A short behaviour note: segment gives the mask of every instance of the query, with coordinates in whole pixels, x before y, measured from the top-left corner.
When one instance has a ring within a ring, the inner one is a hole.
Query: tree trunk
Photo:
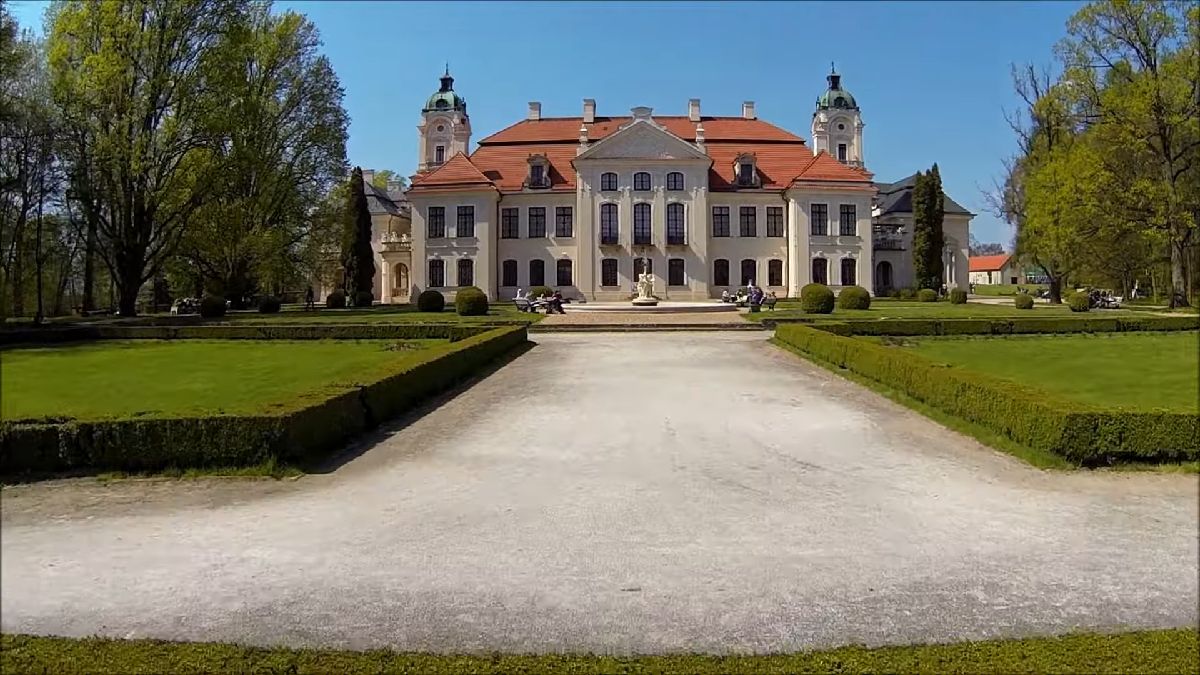
[[[82,310],[85,315],[96,310],[94,281],[95,273],[95,262],[98,231],[97,219],[90,208],[85,207],[85,217],[87,221],[87,230],[85,247]]]
[[[121,316],[136,316],[138,294],[142,285],[143,263],[142,256],[130,251],[126,250],[119,253],[116,261],[117,269],[113,270],[118,298],[118,311]]]
[[[1182,242],[1174,241],[1171,246],[1171,294],[1169,306],[1171,308],[1191,306],[1188,299],[1188,289],[1186,275],[1186,253]]]
[[[1062,305],[1062,276],[1049,276],[1049,303],[1053,305]]]
[[[42,248],[44,225],[43,210],[43,199],[39,199],[38,206],[37,223],[35,231],[35,261],[36,283],[36,312],[34,323],[39,324],[43,322],[44,316],[44,293],[43,272],[44,264]]]

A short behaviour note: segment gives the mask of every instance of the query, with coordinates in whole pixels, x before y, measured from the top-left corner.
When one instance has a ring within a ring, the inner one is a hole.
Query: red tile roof
[[[411,182],[410,189],[426,190],[431,189],[461,189],[493,186],[493,181],[487,176],[468,158],[460,152],[454,155],[449,161],[434,170],[419,174]]]
[[[997,254],[999,255],[977,256],[971,256],[969,259],[969,272],[979,272],[998,271],[1003,269],[1011,257],[1009,254]]]
[[[479,145],[540,142],[578,142],[580,125],[587,126],[590,141],[598,140],[614,132],[630,121],[631,117],[596,117],[593,124],[583,125],[581,117],[565,118],[547,118],[535,121],[523,120],[479,141]],[[702,117],[700,122],[704,127],[705,141],[755,141],[797,143],[804,144],[804,139],[762,120],[736,117]],[[665,127],[669,132],[689,141],[695,140],[697,123],[691,122],[686,116],[672,117],[656,117],[652,120]]]

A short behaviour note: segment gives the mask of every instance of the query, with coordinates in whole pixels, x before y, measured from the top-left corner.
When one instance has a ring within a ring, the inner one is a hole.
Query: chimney
[[[583,99],[583,123],[588,124],[594,123],[595,117],[596,104],[594,99]]]
[[[363,177],[364,184],[372,184],[374,176],[374,171],[370,169],[361,169],[362,179]]]
[[[403,193],[403,184],[400,180],[392,179],[387,182],[387,191],[390,196],[398,195]]]
[[[701,117],[700,108],[700,99],[694,99],[689,99],[688,112],[688,117],[691,122],[700,122]]]
[[[529,102],[528,120],[539,121],[541,117],[541,106],[540,102]]]
[[[742,108],[742,115],[743,119],[756,119],[755,109],[755,105],[753,101],[744,101]]]

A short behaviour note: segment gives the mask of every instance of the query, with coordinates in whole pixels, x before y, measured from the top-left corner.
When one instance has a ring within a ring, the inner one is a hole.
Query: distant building
[[[969,258],[969,277],[970,283],[987,285],[1004,284],[1021,284],[1026,283],[1025,274],[1021,269],[1015,256],[1008,254],[999,254],[984,256],[973,256]]]
[[[655,278],[655,294],[668,299],[704,300],[751,283],[790,297],[814,280],[832,286],[860,285],[877,294],[911,284],[911,177],[896,183],[877,183],[864,167],[862,110],[836,73],[829,74],[827,90],[817,99],[811,127],[812,142],[758,118],[753,101],[746,101],[737,116],[702,116],[699,99],[689,100],[686,115],[655,116],[649,107],[634,107],[627,116],[601,116],[593,99],[584,99],[580,117],[543,117],[540,102],[530,102],[526,118],[481,140],[468,156],[471,130],[466,101],[455,91],[448,71],[420,113],[418,170],[405,197],[411,204],[411,247],[388,258],[390,276],[378,298],[402,301],[432,287],[452,295],[458,287],[479,286],[493,299],[512,297],[518,289],[546,284],[576,299],[623,300],[644,271]],[[970,213],[947,197],[945,224],[945,280],[950,287],[966,285]],[[407,275],[407,296],[397,291],[402,273]]]

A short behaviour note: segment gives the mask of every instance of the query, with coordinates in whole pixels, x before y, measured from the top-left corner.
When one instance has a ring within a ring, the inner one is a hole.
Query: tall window
[[[428,286],[431,288],[440,288],[445,286],[445,265],[443,260],[439,259],[430,259],[428,262]]]
[[[473,206],[457,206],[457,214],[456,237],[475,237],[475,219]]]
[[[684,205],[681,203],[669,203],[666,208],[666,217],[667,243],[670,245],[682,245],[686,243],[686,230],[684,214]]]
[[[843,258],[840,263],[841,271],[841,284],[845,286],[856,285],[856,265],[857,261],[853,258]]]
[[[502,277],[501,286],[510,287],[514,287],[518,285],[518,264],[516,260],[510,259],[502,261]]]
[[[446,236],[445,225],[445,207],[436,206],[430,206],[427,212],[427,238],[443,238]]]
[[[601,191],[616,191],[618,188],[618,177],[617,173],[608,172],[601,174]]]
[[[811,235],[828,235],[828,213],[826,204],[812,204],[810,208],[810,213]]]
[[[564,207],[556,207],[555,214],[555,236],[562,238],[569,238],[573,237],[573,208],[569,206]]]
[[[474,285],[473,273],[474,269],[473,260],[466,258],[457,260],[457,285],[460,287],[470,286]]]
[[[669,172],[666,177],[666,189],[670,191],[679,191],[684,189],[684,175],[680,172]]]
[[[852,204],[842,204],[840,207],[840,213],[839,234],[842,236],[855,236],[857,233],[857,228],[856,205]]]
[[[636,191],[647,191],[651,189],[651,175],[647,172],[636,172],[633,177],[633,189]]]
[[[559,259],[556,264],[556,282],[559,287],[573,286],[572,263],[571,259]]]
[[[668,286],[686,286],[685,273],[685,261],[681,258],[673,258],[668,260]]]
[[[772,259],[768,261],[768,275],[767,286],[777,287],[783,285],[783,261],[779,259]]]
[[[528,238],[544,238],[546,235],[546,212],[545,207],[530,207],[528,210]]]
[[[439,165],[444,163],[445,159],[445,147],[441,145],[435,146],[435,164]]]
[[[728,206],[714,206],[712,209],[712,237],[730,237],[730,215]]]
[[[766,212],[766,237],[785,237],[785,225],[783,211],[783,207],[767,207]]]
[[[740,286],[746,286],[752,283],[756,280],[757,265],[755,259],[743,259],[740,264],[741,279]]]
[[[740,237],[756,237],[757,228],[756,219],[756,207],[752,206],[742,206],[739,211],[740,221]]]
[[[649,245],[651,242],[651,204],[642,202],[634,204],[633,210],[634,220],[633,243],[636,245]]]
[[[608,287],[613,287],[618,286],[618,260],[613,258],[606,258],[601,260],[601,286]]]
[[[839,143],[837,149],[838,160],[842,162],[847,162],[847,145],[844,143]]]
[[[501,211],[501,238],[506,239],[512,239],[519,238],[519,208],[503,208]]]
[[[729,261],[725,259],[714,259],[713,278],[713,285],[718,286],[729,286]]]
[[[600,236],[602,245],[614,245],[618,244],[619,232],[618,206],[614,203],[603,203],[600,208]]]
[[[828,284],[828,261],[824,258],[814,258],[812,261],[812,283]]]
[[[545,268],[544,261],[540,259],[534,259],[529,261],[529,282],[530,286],[541,286],[545,285]]]
[[[545,165],[538,163],[530,165],[530,175],[529,186],[534,188],[541,187],[549,187],[549,182],[546,177],[546,169]]]

